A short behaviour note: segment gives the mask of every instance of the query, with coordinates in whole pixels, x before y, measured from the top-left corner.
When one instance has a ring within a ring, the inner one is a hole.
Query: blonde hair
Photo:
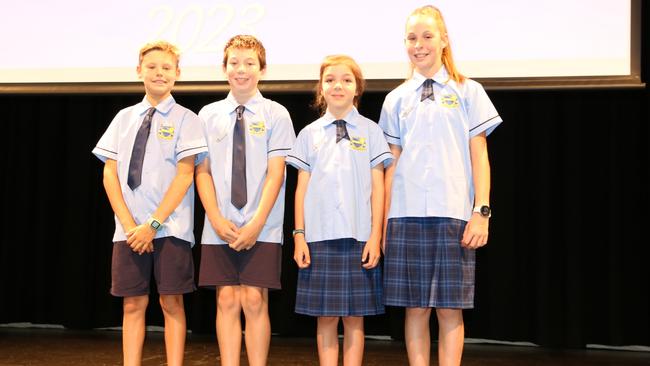
[[[264,70],[266,67],[266,56],[265,49],[261,41],[253,36],[249,35],[237,35],[228,40],[224,48],[223,59],[223,67],[227,67],[228,52],[232,49],[250,49],[254,50],[257,54],[258,59],[260,66],[260,70]]]
[[[176,60],[176,67],[178,68],[180,57],[180,53],[179,48],[167,41],[159,40],[160,41],[151,42],[146,44],[140,49],[139,54],[139,60],[138,64],[141,64],[145,55],[150,52],[157,50],[165,52],[171,54]]]
[[[447,45],[442,51],[441,59],[443,64],[447,70],[449,77],[458,83],[462,83],[467,78],[459,72],[455,65],[453,58],[450,39],[447,32],[447,28],[443,17],[439,9],[431,5],[427,5],[416,9],[410,14],[407,20],[415,16],[421,16],[430,17],[434,19],[438,27],[440,33],[447,36]],[[414,65],[411,65],[411,73],[413,70]]]
[[[320,73],[319,80],[316,87],[316,93],[314,101],[312,105],[315,108],[322,114],[324,114],[327,108],[327,104],[322,94],[323,75],[326,68],[337,65],[343,65],[348,67],[354,76],[356,85],[356,94],[353,99],[353,106],[358,107],[361,96],[365,89],[365,80],[363,77],[361,69],[357,63],[350,56],[344,55],[330,55],[324,59],[320,67]]]

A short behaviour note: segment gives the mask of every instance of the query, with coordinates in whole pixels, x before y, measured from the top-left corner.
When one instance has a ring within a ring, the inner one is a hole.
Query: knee
[[[319,327],[326,327],[324,328],[336,327],[338,326],[339,318],[340,317],[321,316],[317,318],[317,323]]]
[[[342,317],[343,324],[345,328],[354,329],[363,329],[363,317],[353,316],[350,316],[346,317]]]
[[[462,323],[463,321],[462,310],[458,309],[438,308],[436,311],[436,315],[439,323]]]
[[[133,315],[143,313],[145,312],[148,304],[148,294],[143,296],[129,297],[125,297],[123,301],[123,309],[124,315]]]
[[[232,286],[226,286],[218,289],[217,298],[217,307],[218,311],[223,312],[239,312],[241,307],[240,302],[239,289],[235,288]]]
[[[161,295],[159,301],[162,309],[164,313],[169,314],[178,314],[184,312],[184,306],[183,299],[182,295]]]
[[[431,313],[431,308],[407,308],[405,313],[407,321],[420,323],[424,323],[428,324]]]
[[[267,298],[265,295],[265,290],[257,288],[244,288],[242,296],[242,308],[246,314],[259,314],[267,311]]]

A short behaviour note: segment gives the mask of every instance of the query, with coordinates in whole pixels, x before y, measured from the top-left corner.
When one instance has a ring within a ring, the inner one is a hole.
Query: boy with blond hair
[[[160,41],[146,45],[140,50],[137,74],[143,82],[146,94],[142,101],[119,112],[93,150],[93,154],[105,163],[103,173],[104,186],[115,216],[116,229],[113,238],[112,277],[111,294],[123,298],[123,356],[125,365],[140,365],[145,334],[145,314],[149,299],[149,290],[152,270],[154,275],[164,316],[167,365],[182,365],[186,330],[183,294],[194,291],[194,268],[191,248],[194,243],[193,226],[194,189],[193,184],[194,167],[206,156],[207,148],[197,115],[176,103],[170,92],[180,75],[178,49],[168,42]]]

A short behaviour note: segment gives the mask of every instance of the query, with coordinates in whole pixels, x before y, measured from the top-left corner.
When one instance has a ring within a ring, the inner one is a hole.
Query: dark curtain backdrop
[[[589,344],[650,346],[650,275],[649,254],[650,201],[648,192],[649,158],[650,88],[628,90],[488,91],[505,122],[488,138],[492,172],[492,207],[490,245],[478,251],[475,309],[466,312],[466,337],[513,341],[526,341],[553,347],[582,347]],[[138,102],[142,95],[1,95],[3,146],[0,186],[0,323],[28,322],[40,324],[61,324],[74,330],[121,325],[121,300],[109,296],[111,245],[113,226],[112,212],[102,186],[102,165],[90,152],[118,109]],[[270,294],[270,309],[273,332],[285,336],[314,336],[314,319],[293,314],[297,268],[292,260],[293,194],[297,172],[288,168],[282,290]],[[215,292],[202,289],[185,297],[189,329],[197,333],[214,333]],[[297,132],[317,116],[308,106],[313,96],[305,93],[266,95],[289,108]],[[403,311],[390,308],[387,315],[367,318],[367,333],[402,337]],[[365,93],[360,111],[376,121],[385,93]],[[194,110],[225,95],[177,94],[176,101]],[[152,297],[147,324],[162,325],[162,316],[156,298]],[[204,215],[197,196],[196,235],[200,237]],[[643,74],[648,75],[647,38],[643,48]],[[201,250],[198,244],[194,249],[197,270]],[[648,10],[645,6],[643,26],[647,35]]]

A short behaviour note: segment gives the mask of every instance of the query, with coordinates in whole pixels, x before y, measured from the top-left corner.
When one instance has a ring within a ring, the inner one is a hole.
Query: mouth
[[[154,84],[163,85],[167,83],[166,80],[156,79],[158,80],[153,80],[153,82]]]
[[[413,57],[418,60],[420,60],[425,58],[431,53],[427,52],[417,52],[413,54]]]

